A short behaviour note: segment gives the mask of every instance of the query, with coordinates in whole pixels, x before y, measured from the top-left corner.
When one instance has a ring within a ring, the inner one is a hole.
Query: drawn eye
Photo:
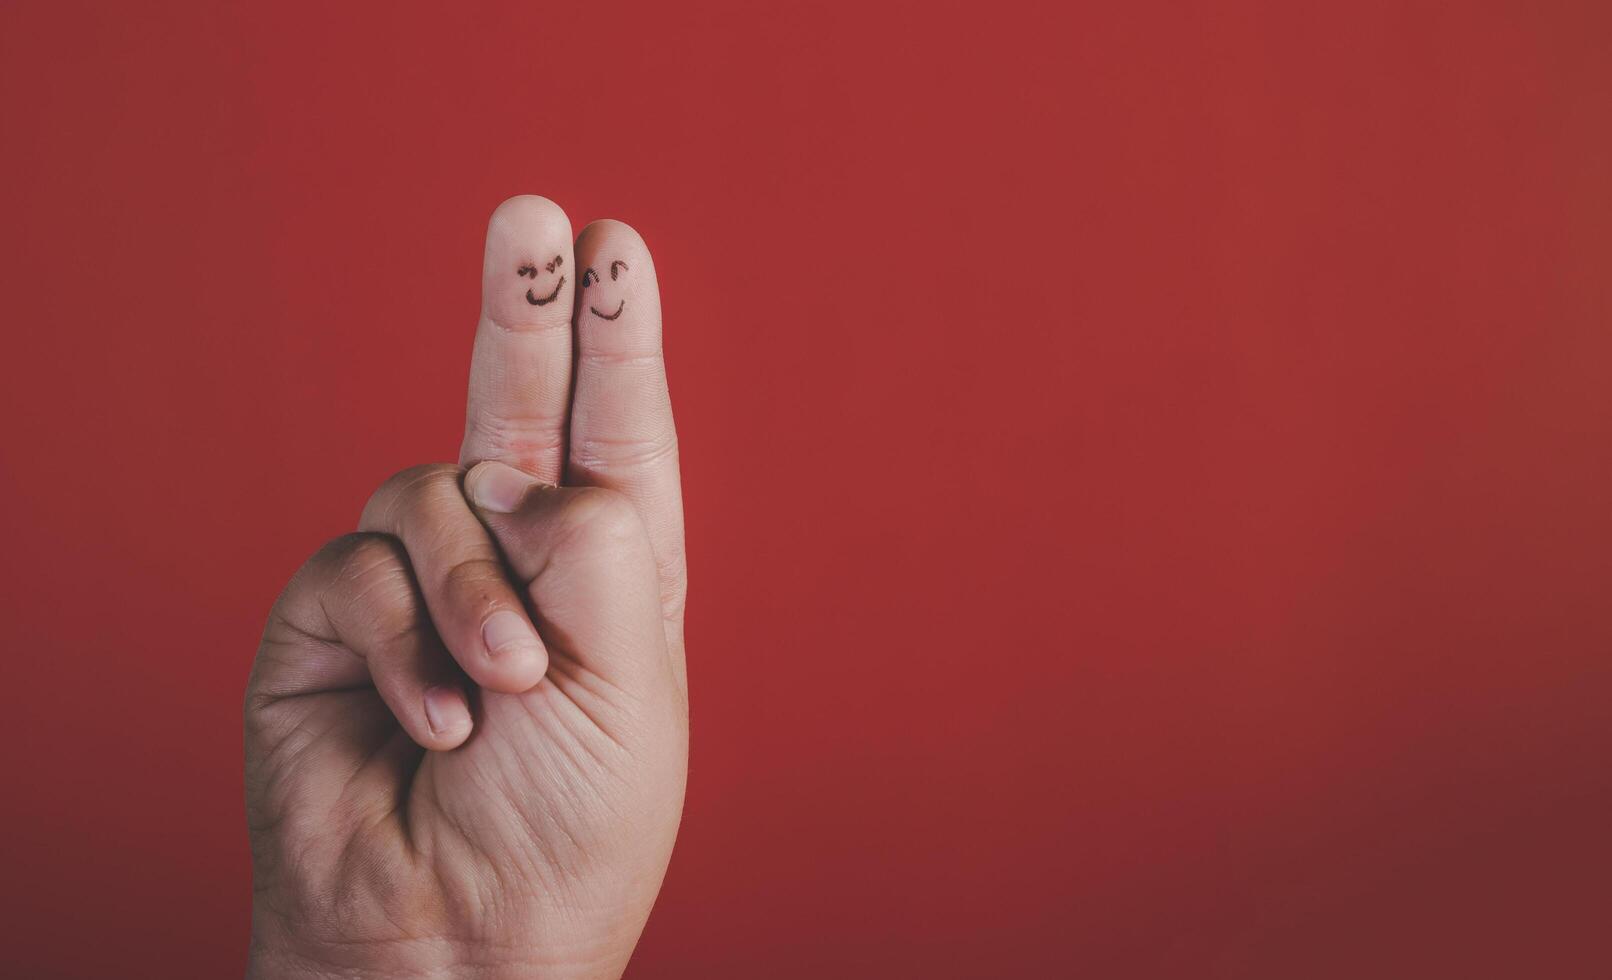
[[[598,281],[600,277],[597,274],[592,268],[588,268],[585,272],[582,279],[582,284],[583,288],[587,288],[592,284]]]
[[[610,269],[611,277],[613,281],[617,279],[618,275],[618,266],[621,269],[629,269],[625,261],[617,260],[612,262]]]
[[[518,271],[518,276],[531,278],[535,279],[537,270],[533,265],[528,264],[521,267]]]

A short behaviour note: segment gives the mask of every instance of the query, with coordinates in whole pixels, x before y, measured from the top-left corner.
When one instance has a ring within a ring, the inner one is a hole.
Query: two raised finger
[[[680,640],[686,581],[677,440],[663,359],[660,299],[654,263],[639,234],[619,221],[592,222],[571,247],[569,221],[560,207],[542,197],[520,196],[501,203],[489,223],[483,267],[483,299],[472,364],[462,465],[499,461],[549,483],[602,487],[623,493],[637,509],[649,534],[658,567],[662,608],[670,636]]]

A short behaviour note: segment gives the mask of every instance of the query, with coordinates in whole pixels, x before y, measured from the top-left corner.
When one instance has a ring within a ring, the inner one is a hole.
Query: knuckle
[[[622,244],[635,244],[641,248],[644,244],[641,234],[627,222],[612,218],[601,218],[590,222],[579,237],[586,245],[609,241]]]
[[[285,595],[324,591],[336,591],[357,580],[377,574],[388,562],[400,560],[400,550],[395,542],[382,535],[360,531],[342,535],[328,541],[298,570],[285,590]]]
[[[465,446],[474,449],[472,455],[479,459],[500,459],[522,468],[527,468],[535,464],[551,462],[562,452],[565,444],[565,424],[562,416],[512,417],[472,413],[472,418],[467,426]]]
[[[590,471],[629,470],[655,466],[669,461],[676,462],[679,450],[676,431],[667,426],[636,437],[589,435],[574,441],[571,447],[572,464]]]
[[[335,539],[327,547],[333,554],[339,556],[337,579],[344,582],[356,582],[390,574],[390,566],[402,563],[402,557],[399,546],[392,540],[377,534],[362,532],[354,532]]]
[[[362,528],[379,530],[397,527],[406,514],[422,505],[441,498],[444,493],[458,491],[459,467],[445,463],[433,463],[410,467],[392,475],[374,493],[365,507],[360,523]]]
[[[532,338],[532,342],[553,343],[570,341],[571,307],[569,303],[556,303],[551,306],[534,309],[529,306],[514,311],[504,310],[502,314],[490,311],[483,314],[487,324],[501,336],[513,338]]]
[[[344,552],[335,581],[336,600],[361,613],[364,620],[385,635],[394,636],[412,631],[420,620],[420,611],[413,587],[412,574],[397,541],[380,535],[357,533],[337,540],[344,543]]]

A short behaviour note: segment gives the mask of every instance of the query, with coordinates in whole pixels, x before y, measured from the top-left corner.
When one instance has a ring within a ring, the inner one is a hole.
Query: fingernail
[[[505,514],[515,512],[527,490],[538,483],[532,476],[502,463],[488,461],[479,464],[470,471],[466,478],[466,493],[476,506],[486,511]]]
[[[470,720],[467,706],[460,692],[449,687],[438,686],[427,689],[424,695],[424,705],[428,726],[434,735],[450,734],[463,728]]]
[[[483,628],[483,638],[490,655],[494,657],[508,657],[518,654],[534,654],[540,651],[540,641],[522,616],[510,610],[497,611],[485,621]]]

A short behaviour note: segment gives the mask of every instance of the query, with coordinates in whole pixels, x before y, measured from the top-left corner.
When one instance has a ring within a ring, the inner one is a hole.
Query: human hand
[[[552,201],[522,196],[502,203],[490,222],[461,466],[419,466],[387,480],[365,507],[358,532],[330,542],[297,573],[272,610],[249,683],[245,709],[247,806],[254,867],[252,977],[619,977],[640,934],[665,872],[680,817],[686,775],[687,704],[682,625],[686,583],[676,439],[662,358],[658,290],[650,256],[635,231],[615,221],[591,224],[572,246],[569,221]]]

